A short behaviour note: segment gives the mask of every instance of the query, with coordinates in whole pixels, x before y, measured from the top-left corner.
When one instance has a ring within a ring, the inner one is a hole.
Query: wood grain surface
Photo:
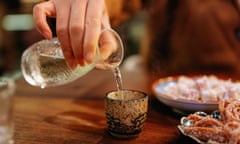
[[[141,134],[136,138],[124,140],[114,138],[107,133],[106,128],[106,123],[104,107],[104,97],[107,92],[116,89],[116,85],[113,75],[110,71],[93,70],[85,76],[70,84],[63,86],[42,89],[28,85],[22,77],[16,81],[17,87],[14,97],[14,108],[15,128],[14,139],[16,144],[119,144],[155,144],[188,143],[192,143],[193,141],[180,135],[177,128],[181,116],[175,113],[168,107],[162,104],[152,95],[151,88],[151,82],[144,70],[130,71],[122,71],[123,83],[123,89],[134,89],[143,91],[148,94],[150,99],[149,102],[148,117]]]

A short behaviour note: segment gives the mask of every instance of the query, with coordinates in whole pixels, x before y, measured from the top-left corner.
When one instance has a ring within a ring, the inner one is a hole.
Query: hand
[[[48,0],[50,1],[40,3],[34,6],[33,15],[36,26],[38,30],[45,38],[50,39],[52,38],[52,33],[47,23],[46,18],[49,17],[56,17],[56,28],[57,36],[61,44],[64,55],[66,60],[71,68],[75,68],[77,64],[84,65],[87,63],[91,63],[95,60],[96,50],[101,29],[106,28],[110,28],[109,20],[104,0]]]

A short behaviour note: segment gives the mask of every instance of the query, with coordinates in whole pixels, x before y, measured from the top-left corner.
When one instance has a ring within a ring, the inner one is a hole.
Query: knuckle
[[[86,27],[100,27],[101,25],[100,19],[99,21],[97,18],[90,18],[88,19],[87,19],[86,23]]]
[[[56,31],[58,36],[61,36],[59,37],[67,35],[67,32],[65,27],[63,27],[59,26]]]
[[[33,8],[33,13],[37,13],[38,12],[43,11],[43,9],[40,3],[38,4],[36,4]]]
[[[84,27],[78,24],[73,23],[72,25],[71,23],[70,29],[70,33],[75,33],[80,34],[78,33],[83,33],[84,29]]]
[[[36,27],[41,29],[42,27],[43,22],[42,21],[40,14],[44,13],[44,11],[42,7],[41,8],[40,4],[38,4],[34,6],[33,9],[33,15],[34,23]]]

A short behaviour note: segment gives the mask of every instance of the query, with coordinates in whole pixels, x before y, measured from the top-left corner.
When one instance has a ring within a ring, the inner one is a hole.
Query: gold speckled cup
[[[111,91],[106,94],[105,103],[105,107],[107,123],[107,128],[109,133],[113,136],[119,138],[130,138],[138,136],[141,132],[145,122],[147,118],[148,100],[148,95],[143,92],[135,90],[123,90],[119,91],[115,90],[117,91]]]

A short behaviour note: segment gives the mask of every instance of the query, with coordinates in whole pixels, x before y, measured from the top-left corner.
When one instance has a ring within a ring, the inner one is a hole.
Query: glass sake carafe
[[[109,29],[102,30],[99,38],[99,42],[96,54],[96,59],[92,64],[88,64],[84,66],[78,65],[75,69],[71,69],[68,65],[64,58],[62,50],[59,42],[57,38],[53,38],[52,40],[43,40],[36,43],[32,45],[27,49],[24,52],[21,59],[21,67],[23,75],[26,81],[30,84],[34,86],[38,86],[42,88],[61,85],[69,83],[79,78],[87,73],[96,67],[100,69],[113,70],[121,64],[124,54],[124,50],[122,42],[120,37],[113,29]],[[101,51],[102,46],[101,44],[104,36],[110,38],[112,43],[112,47],[110,53],[103,55],[102,56]]]

